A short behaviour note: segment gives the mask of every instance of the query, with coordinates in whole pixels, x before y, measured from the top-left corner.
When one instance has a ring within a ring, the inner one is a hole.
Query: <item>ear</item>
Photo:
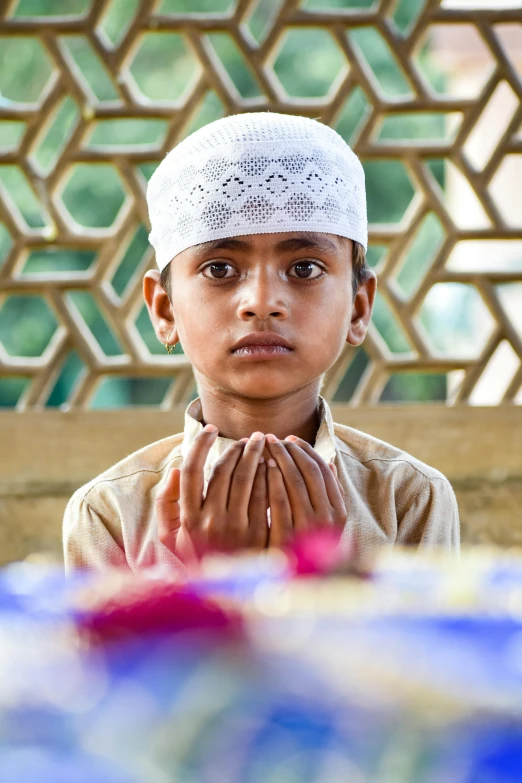
[[[362,343],[366,335],[372,312],[377,288],[377,280],[373,271],[369,271],[367,280],[360,286],[354,298],[351,321],[349,331],[347,337],[347,342],[353,346],[357,346]]]
[[[144,298],[154,330],[159,341],[164,345],[167,341],[172,345],[176,344],[179,340],[175,322],[174,315],[171,303],[167,294],[160,282],[160,274],[158,270],[150,270],[145,274],[143,282],[143,294]]]

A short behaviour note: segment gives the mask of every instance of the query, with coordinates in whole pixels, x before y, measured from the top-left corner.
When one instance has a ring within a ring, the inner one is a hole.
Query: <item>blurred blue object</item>
[[[377,567],[372,581],[341,578],[294,580],[281,559],[228,560],[177,587],[156,572],[140,576],[79,573],[66,581],[58,569],[16,563],[0,571],[0,783],[130,783],[175,780],[184,783],[274,783],[295,780],[305,783],[442,783],[519,783],[522,779],[522,616],[513,609],[522,584],[522,565],[491,562],[477,573],[413,564]],[[214,612],[243,616],[244,633],[225,633]],[[195,611],[198,621],[164,624],[165,613]],[[149,607],[156,612],[159,624],[142,625]],[[466,595],[465,611],[451,596]],[[421,594],[424,611],[411,599]]]

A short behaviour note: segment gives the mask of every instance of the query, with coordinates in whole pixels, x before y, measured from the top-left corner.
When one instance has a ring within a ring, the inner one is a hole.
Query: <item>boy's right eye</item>
[[[211,263],[202,270],[202,274],[206,277],[212,279],[223,279],[233,277],[235,270],[229,263],[216,261]]]

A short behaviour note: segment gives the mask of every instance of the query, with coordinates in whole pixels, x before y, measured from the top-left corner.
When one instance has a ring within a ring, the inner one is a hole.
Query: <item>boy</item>
[[[357,157],[336,132],[318,122],[301,117],[266,113],[236,115],[211,123],[188,137],[166,156],[151,179],[147,193],[153,244],[159,269],[145,274],[144,296],[155,331],[169,352],[178,340],[193,366],[200,396],[187,408],[184,431],[135,452],[73,494],[64,517],[65,568],[121,566],[135,570],[161,563],[179,570],[206,547],[234,550],[285,545],[297,532],[319,524],[335,527],[363,553],[392,544],[459,550],[459,522],[455,497],[447,480],[438,472],[397,449],[366,434],[332,422],[328,406],[319,394],[322,378],[340,354],[345,342],[357,347],[365,338],[376,290],[376,278],[366,265],[367,225],[363,169]]]

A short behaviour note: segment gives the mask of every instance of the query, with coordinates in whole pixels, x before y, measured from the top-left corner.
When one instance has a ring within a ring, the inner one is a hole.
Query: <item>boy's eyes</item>
[[[324,273],[324,269],[316,262],[309,260],[302,260],[294,263],[290,269],[295,271],[295,275],[289,275],[294,276],[300,279],[315,279],[322,276]]]
[[[298,261],[291,265],[288,276],[304,280],[316,279],[320,277],[324,274],[324,269],[319,263],[311,260],[304,259]],[[209,264],[200,272],[209,279],[229,279],[237,275],[237,271],[230,263],[223,261],[217,261]]]
[[[233,266],[225,262],[212,262],[203,269],[202,273],[205,277],[213,279],[223,279],[233,277],[235,274],[235,270]],[[229,274],[230,271],[233,274]]]

